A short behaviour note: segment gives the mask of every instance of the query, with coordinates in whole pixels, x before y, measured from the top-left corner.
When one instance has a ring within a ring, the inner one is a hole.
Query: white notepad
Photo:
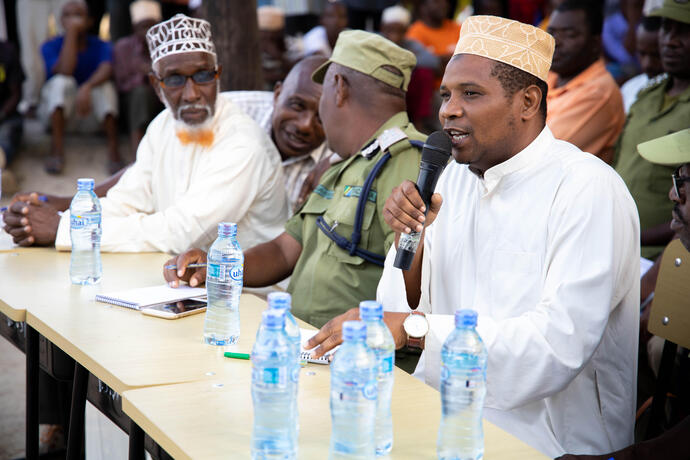
[[[306,350],[303,345],[314,335],[320,331],[318,330],[312,330],[300,328],[301,340],[302,347],[301,345],[300,359],[312,363],[329,365],[331,361],[334,353],[338,347],[336,347],[328,352],[320,358],[312,358],[312,350]]]
[[[139,310],[143,307],[163,303],[168,303],[191,298],[206,297],[206,288],[195,288],[184,285],[177,288],[171,288],[166,284],[154,286],[96,295],[95,300],[101,302]]]

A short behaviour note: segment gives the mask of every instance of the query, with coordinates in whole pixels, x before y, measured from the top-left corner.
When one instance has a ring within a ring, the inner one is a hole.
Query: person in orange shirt
[[[548,78],[547,115],[546,122],[556,138],[562,139],[574,144],[582,150],[594,154],[609,164],[613,161],[614,145],[625,123],[625,117],[621,93],[613,77],[609,74],[601,57],[601,35],[603,20],[602,3],[593,1],[582,1],[566,0],[553,12],[547,31],[554,36],[556,42],[552,65]]]
[[[448,0],[424,0],[420,3],[419,10],[420,18],[411,25],[408,30],[406,36],[407,39],[418,41],[442,60],[442,69],[444,69],[448,61],[452,55],[459,37],[460,29],[460,25],[446,17],[449,10],[449,5]]]

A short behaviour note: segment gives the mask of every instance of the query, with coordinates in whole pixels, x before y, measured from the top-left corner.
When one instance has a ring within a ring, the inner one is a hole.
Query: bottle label
[[[448,367],[442,364],[440,376],[441,381],[447,380],[450,376],[451,375],[450,371]]]
[[[286,371],[282,368],[264,368],[262,374],[262,380],[264,384],[270,384],[285,385],[287,380]]]
[[[208,276],[219,282],[226,282],[230,280],[241,282],[243,278],[243,264],[236,265],[209,263],[207,266],[207,272]]]
[[[394,359],[393,355],[389,355],[382,358],[381,363],[381,372],[383,373],[387,373],[392,372],[393,368],[393,363]]]
[[[371,381],[366,384],[362,389],[362,393],[365,398],[369,400],[375,400],[377,396],[377,382],[375,381]]]
[[[99,215],[84,216],[78,215],[70,215],[70,229],[76,229],[85,228],[94,225],[101,225],[101,216]]]

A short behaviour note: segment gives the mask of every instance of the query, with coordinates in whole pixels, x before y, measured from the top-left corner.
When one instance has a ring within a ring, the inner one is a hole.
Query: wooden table
[[[200,459],[249,458],[253,416],[251,393],[251,361],[226,359],[228,371],[210,380],[129,390],[122,393],[123,411],[164,449],[177,459]],[[437,391],[396,367],[392,404],[394,427],[394,446],[391,459],[406,459],[435,458],[437,432],[440,419],[440,395]],[[330,374],[328,366],[309,364],[300,373],[299,404],[300,424],[299,459],[323,459],[327,457],[331,428],[329,402]],[[547,459],[544,455],[497,427],[485,421],[485,459]],[[247,322],[258,325],[260,308],[248,309],[243,295],[241,316],[243,328]],[[250,341],[243,341],[241,348],[248,352],[254,337],[249,337]]]

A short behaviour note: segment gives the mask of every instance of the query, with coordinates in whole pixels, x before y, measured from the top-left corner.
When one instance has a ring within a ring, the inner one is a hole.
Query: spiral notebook
[[[133,309],[138,310],[144,307],[157,304],[174,302],[191,298],[206,298],[206,288],[195,288],[183,285],[178,288],[171,288],[166,284],[162,285],[133,289],[111,293],[96,295],[95,300],[101,302]]]

